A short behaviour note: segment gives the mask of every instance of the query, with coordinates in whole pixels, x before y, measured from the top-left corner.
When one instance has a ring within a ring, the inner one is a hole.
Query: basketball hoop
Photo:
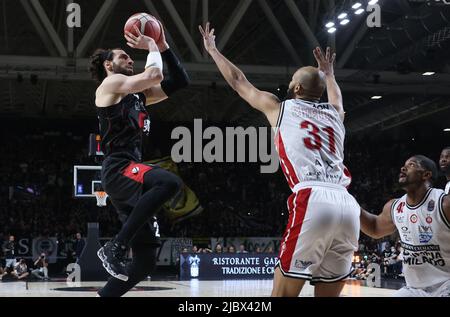
[[[105,191],[96,191],[94,192],[97,202],[97,206],[102,207],[106,206],[107,205],[106,202],[108,195]]]

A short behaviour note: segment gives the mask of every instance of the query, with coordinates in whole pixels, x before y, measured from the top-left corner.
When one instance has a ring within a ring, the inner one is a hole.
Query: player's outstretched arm
[[[160,84],[152,87],[144,91],[146,98],[146,104],[149,105],[154,104],[166,99],[176,92],[188,86],[190,81],[189,76],[176,55],[170,48],[166,40],[163,25],[158,20],[161,30],[161,36],[157,43],[156,43],[161,54],[162,58],[166,65],[168,70],[168,74]]]
[[[314,48],[313,54],[318,64],[318,69],[324,73],[326,82],[328,98],[328,102],[334,106],[338,112],[343,122],[345,115],[342,94],[339,86],[335,78],[334,71],[334,64],[336,56],[336,53],[331,54],[331,50],[328,46],[324,57],[321,47]]]
[[[394,200],[390,200],[390,201],[386,203],[381,214],[377,216],[370,213],[361,208],[360,220],[361,224],[361,231],[367,235],[375,239],[378,239],[391,234],[396,230],[395,224],[393,223],[391,215],[391,208]]]
[[[224,56],[220,53],[216,47],[215,40],[214,29],[210,29],[210,25],[208,21],[204,30],[201,25],[199,28],[204,40],[204,46],[213,59],[225,79],[230,86],[245,100],[254,108],[264,113],[272,126],[275,126],[280,109],[280,101],[274,94],[259,90],[248,81],[243,72]]]
[[[106,78],[101,85],[101,89],[103,93],[124,94],[128,94],[141,92],[153,86],[160,84],[163,79],[162,67],[162,59],[157,45],[153,39],[140,33],[139,29],[135,25],[135,29],[138,35],[136,36],[129,32],[126,32],[125,37],[127,41],[127,45],[133,48],[147,50],[149,51],[145,72],[136,75],[130,76],[119,74],[115,74]]]

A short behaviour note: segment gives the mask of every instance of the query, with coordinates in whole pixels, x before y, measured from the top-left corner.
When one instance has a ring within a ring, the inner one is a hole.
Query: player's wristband
[[[160,52],[152,51],[148,53],[147,61],[145,67],[146,69],[150,67],[156,67],[163,71],[163,63],[162,58]]]

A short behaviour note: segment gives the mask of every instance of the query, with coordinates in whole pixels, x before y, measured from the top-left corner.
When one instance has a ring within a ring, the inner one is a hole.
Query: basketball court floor
[[[125,296],[130,297],[266,297],[270,296],[272,288],[272,280],[238,280],[216,281],[202,281],[193,280],[189,281],[148,281],[142,282]],[[48,282],[8,282],[0,283],[0,297],[95,297],[97,289],[105,284],[105,282],[82,282],[77,285],[69,285],[63,281],[56,282],[50,281]],[[390,297],[395,291],[394,289],[380,288],[376,288],[364,286],[358,281],[348,281],[342,292],[342,297]],[[313,287],[306,283],[300,297],[313,297]]]

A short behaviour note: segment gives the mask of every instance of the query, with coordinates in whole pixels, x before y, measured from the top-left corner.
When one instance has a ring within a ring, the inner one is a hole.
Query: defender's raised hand
[[[200,24],[199,26],[199,30],[201,34],[203,37],[205,49],[206,49],[208,53],[211,53],[211,51],[216,50],[216,45],[215,41],[214,28],[210,30],[210,24],[211,23],[207,22],[204,30]]]
[[[318,66],[319,70],[323,72],[326,76],[333,76],[334,74],[334,64],[336,56],[336,53],[331,54],[331,50],[330,47],[327,47],[325,57],[320,47],[316,47],[313,51],[314,56],[318,64]]]

